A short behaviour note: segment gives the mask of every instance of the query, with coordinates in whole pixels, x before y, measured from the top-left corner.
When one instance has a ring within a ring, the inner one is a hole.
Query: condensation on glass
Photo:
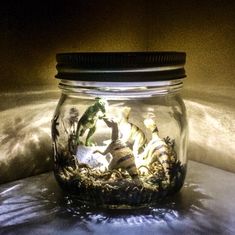
[[[185,74],[184,67],[186,54],[182,52],[126,52],[122,53],[67,53],[57,54],[57,68],[58,72],[56,76],[60,81],[59,86],[62,92],[52,122],[52,135],[54,154],[54,171],[56,179],[66,193],[77,200],[93,206],[116,208],[148,207],[179,191],[185,179],[187,159],[186,155],[187,133],[187,124],[185,107],[180,95],[180,92]]]

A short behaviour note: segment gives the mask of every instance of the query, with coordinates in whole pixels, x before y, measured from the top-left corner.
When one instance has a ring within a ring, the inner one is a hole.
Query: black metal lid
[[[56,55],[57,66],[56,67],[58,72],[56,78],[68,80],[85,81],[95,81],[118,82],[129,82],[152,81],[171,80],[186,77],[184,67],[186,56],[185,52],[89,52],[83,53],[60,53]]]

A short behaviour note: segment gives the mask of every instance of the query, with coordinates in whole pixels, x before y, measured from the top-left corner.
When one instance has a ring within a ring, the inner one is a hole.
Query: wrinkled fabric
[[[235,172],[235,88],[231,87],[212,87],[196,86],[186,88],[183,95],[187,109],[188,114],[189,130],[188,158],[197,161],[223,169],[228,171]]]
[[[77,204],[63,194],[56,182],[52,173],[47,173],[40,175],[13,182],[0,186],[0,234],[103,234],[133,234],[137,235],[142,234],[167,234],[171,235],[184,234],[223,234],[230,235],[235,234],[235,206],[233,198],[235,197],[235,174],[218,169],[202,164],[191,161],[190,160],[185,184],[180,193],[153,208],[130,210],[111,210],[93,209],[78,203]]]
[[[19,93],[11,94],[4,94],[0,95],[1,102],[0,107],[0,177],[0,183],[6,182],[41,173],[52,169],[53,166],[52,161],[52,149],[50,129],[50,125],[54,110],[58,101],[58,92],[48,91],[40,91],[38,92]]]

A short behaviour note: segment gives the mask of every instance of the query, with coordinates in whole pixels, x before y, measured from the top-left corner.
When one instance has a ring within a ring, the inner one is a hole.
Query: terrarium
[[[156,204],[163,199],[179,191],[183,184],[186,172],[187,123],[185,107],[180,95],[185,75],[184,65],[186,55],[182,52],[125,52],[113,53],[106,52],[102,53],[63,53],[57,54],[57,77],[60,81],[61,96],[56,108],[52,122],[52,135],[54,155],[54,171],[56,179],[63,190],[75,200],[97,207],[120,208],[146,207]]]

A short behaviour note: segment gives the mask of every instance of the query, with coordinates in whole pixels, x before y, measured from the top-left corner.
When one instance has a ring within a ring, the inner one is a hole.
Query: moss
[[[76,167],[70,167],[67,161],[63,168],[58,168],[55,172],[57,178],[62,188],[76,199],[95,206],[108,207],[123,207],[123,205],[133,207],[138,207],[156,204],[164,198],[177,192],[182,187],[186,171],[185,167],[177,160],[175,159],[171,162],[169,171],[170,177],[170,185],[166,180],[164,172],[161,165],[159,163],[158,167],[152,168],[156,170],[147,176],[140,176],[138,180],[133,180],[126,171],[114,170],[106,172],[102,172],[98,170],[90,168],[87,164],[77,164]],[[70,155],[70,163],[74,164],[75,160],[72,160]]]

